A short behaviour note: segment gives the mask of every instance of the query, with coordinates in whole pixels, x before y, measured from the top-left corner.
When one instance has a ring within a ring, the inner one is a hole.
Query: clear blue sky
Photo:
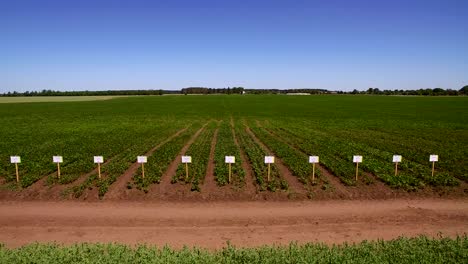
[[[216,87],[241,86],[248,88],[321,88],[333,90],[364,90],[370,87],[385,89],[414,89],[436,87],[459,89],[468,83],[468,1],[441,0],[437,1],[381,1],[377,0],[367,1],[221,1],[83,1],[44,1],[0,0],[0,92],[50,89],[57,90],[158,89],[178,89],[190,86]]]

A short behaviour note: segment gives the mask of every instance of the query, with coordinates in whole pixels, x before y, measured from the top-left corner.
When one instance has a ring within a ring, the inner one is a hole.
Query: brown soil
[[[237,136],[234,129],[234,122],[232,118],[232,116],[230,122],[231,126],[231,130],[234,138],[234,141],[237,146],[239,150],[242,161],[241,162],[242,167],[245,173],[245,184],[244,188],[246,193],[252,195],[256,192],[257,188],[255,183],[253,179],[253,170],[245,153],[241,147],[238,141]]]
[[[355,189],[359,190],[354,194],[353,198],[371,198],[379,195],[384,198],[395,198],[398,194],[401,198],[404,192],[397,190],[393,190],[382,182],[374,175],[370,173],[364,172],[363,171],[362,175],[358,176],[358,180],[356,186],[348,188],[352,191],[351,192]]]
[[[79,242],[114,242],[130,244],[148,243],[160,246],[167,245],[179,248],[185,245],[216,249],[225,246],[227,241],[236,246],[258,246],[266,244],[286,244],[292,241],[303,242],[323,242],[329,244],[346,242],[358,242],[364,240],[391,239],[401,236],[414,236],[421,235],[436,236],[440,233],[446,236],[468,233],[468,200],[421,199],[423,200],[390,200],[380,201],[372,200],[307,202],[234,202],[212,203],[189,202],[185,203],[117,202],[110,201],[95,203],[71,202],[0,202],[0,241],[8,247],[15,247],[34,242],[55,242],[69,244]]]
[[[361,199],[366,198],[370,199],[375,198],[387,198],[404,197],[407,193],[397,190],[393,190],[387,186],[371,173],[364,172],[364,177],[362,176],[358,177],[358,181],[356,182],[356,186],[346,186],[326,168],[320,164],[316,164],[318,170],[322,173],[323,177],[321,184],[315,186],[309,189],[313,192],[313,198],[330,198],[335,194],[338,198],[349,199]],[[263,127],[260,121],[256,120],[256,125],[276,139],[293,148],[297,151],[307,155],[294,146],[290,145],[279,137],[272,131],[267,128]],[[326,185],[327,183],[331,185],[332,192],[328,191],[328,194],[324,194],[318,187]]]
[[[175,175],[177,168],[180,163],[180,157],[174,160],[163,177],[160,184],[152,187],[147,196],[150,200],[177,201],[247,201],[256,199],[250,194],[245,192],[245,189],[234,188],[232,185],[220,186],[217,185],[214,177],[214,154],[218,130],[216,130],[211,143],[210,156],[209,162],[207,168],[207,173],[205,177],[204,183],[200,186],[201,192],[191,191],[191,184],[178,183],[172,184],[171,181],[173,175]],[[200,130],[194,135],[181,152],[181,155],[187,151],[190,146],[198,137],[202,130]]]
[[[329,187],[332,190],[328,190],[328,193],[332,193],[331,196],[336,196],[337,198],[344,199],[349,198],[352,196],[345,186],[330,172],[324,167],[320,164],[316,164],[316,169],[321,172],[321,184],[322,187],[327,188]],[[320,185],[316,185],[319,186],[320,188]]]
[[[192,199],[196,200],[211,201],[237,201],[250,200],[254,199],[255,192],[251,192],[251,188],[246,187],[242,188],[237,187],[232,184],[227,184],[224,186],[218,186],[215,179],[214,173],[214,169],[215,165],[214,160],[215,150],[218,130],[216,130],[211,146],[210,157],[210,161],[208,165],[207,172],[204,184],[201,188],[201,193],[192,193]]]
[[[350,200],[397,199],[456,198],[466,199],[468,195],[468,184],[460,179],[460,187],[429,187],[413,192],[409,192],[390,188],[373,175],[365,172],[360,176],[356,186],[346,186],[323,165],[317,165],[316,170],[321,172],[321,176],[317,178],[317,184],[302,184],[297,179],[282,162],[278,157],[276,165],[290,186],[290,192],[281,191],[273,192],[258,190],[254,178],[252,168],[245,153],[239,148],[242,161],[242,166],[245,172],[245,187],[239,188],[233,185],[217,186],[214,177],[214,165],[213,161],[217,132],[212,140],[210,158],[205,181],[201,187],[201,192],[191,192],[191,184],[172,184],[171,180],[180,162],[180,156],[184,154],[204,129],[208,123],[206,123],[194,134],[181,150],[179,154],[169,166],[163,176],[160,184],[153,184],[148,193],[135,189],[127,189],[126,185],[138,168],[139,164],[134,164],[112,185],[104,198],[108,200],[131,201],[166,201],[177,202],[196,201],[225,202],[252,201],[263,201],[320,200]],[[92,175],[97,173],[97,168],[79,177],[72,183],[62,185],[58,184],[46,186],[47,175],[28,188],[16,190],[9,189],[13,183],[6,183],[2,177],[0,181],[3,185],[0,189],[0,201],[50,201],[75,200],[70,193],[65,195],[64,191],[82,184]],[[79,200],[92,201],[98,201],[98,188],[85,189]],[[246,131],[265,151],[272,152],[269,148],[258,139],[247,126]],[[152,148],[147,154],[148,156],[163,144],[183,131],[179,131],[164,142]],[[287,143],[267,128],[261,127],[268,133],[282,142]],[[235,143],[239,146],[233,126],[233,122],[231,118],[231,125]],[[287,144],[300,152],[297,147]],[[260,127],[262,123],[256,122]],[[107,160],[106,165],[112,158]]]
[[[289,189],[290,193],[294,193],[296,198],[301,198],[305,197],[305,193],[306,191],[303,184],[298,180],[284,164],[280,158],[276,157],[275,158],[275,164],[279,170],[281,175],[287,182],[289,186]],[[246,127],[246,130],[249,135],[254,139],[254,141],[266,151],[270,153],[273,153],[264,143],[260,141],[250,129],[249,127]]]
[[[11,195],[17,198],[22,199],[28,199],[39,198],[45,194],[45,193],[49,193],[51,189],[51,186],[47,186],[46,183],[48,176],[44,176],[30,186],[24,189],[23,188],[21,192],[16,192],[12,191]]]
[[[65,193],[66,190],[70,189],[75,186],[83,184],[91,175],[99,173],[97,167],[89,172],[82,175],[74,181],[70,183],[66,184],[58,184],[58,183],[48,186],[46,183],[49,176],[57,177],[57,173],[55,172],[47,176],[43,177],[30,186],[20,191],[16,191],[4,190],[0,191],[0,199],[32,200],[53,200],[72,199],[72,193]],[[104,162],[101,167],[107,164],[112,161],[114,157],[111,157]],[[6,195],[2,195],[1,193],[5,191],[9,193]],[[84,196],[89,196],[85,193],[89,191],[85,190]]]
[[[99,195],[99,189],[95,187],[91,187],[91,188],[86,189],[83,193],[79,198],[80,200],[90,202],[96,202],[100,200]],[[103,178],[107,177],[106,176],[105,174],[100,176]]]
[[[161,199],[172,200],[176,201],[182,198],[183,200],[186,196],[190,200],[191,188],[191,184],[178,184],[180,183],[172,184],[171,182],[172,178],[176,173],[178,166],[181,162],[181,156],[185,154],[189,148],[202,132],[209,123],[207,122],[194,134],[181,150],[178,156],[174,160],[168,167],[165,173],[162,175],[160,184],[153,184],[150,188],[148,193],[142,198],[154,198]],[[143,194],[145,193],[139,192]]]
[[[216,129],[214,133],[211,145],[208,164],[205,178],[203,179],[203,183],[201,187],[201,190],[205,196],[209,196],[217,192],[217,186],[216,181],[214,175],[214,167],[215,169],[214,159],[216,143],[217,141],[218,129]]]
[[[122,175],[110,186],[108,191],[104,197],[104,199],[127,199],[129,191],[126,187],[141,165],[141,164],[135,162],[125,171],[123,175]],[[155,146],[143,155],[147,156],[151,156],[156,150],[182,133],[187,130],[187,127],[180,130],[166,139],[162,142]]]
[[[10,200],[43,200],[41,201],[49,200],[53,200],[72,199],[72,193],[65,193],[65,191],[75,186],[78,186],[85,182],[90,176],[97,173],[97,168],[89,172],[80,176],[79,178],[72,182],[67,184],[55,184],[50,186],[46,184],[47,178],[50,176],[45,176],[36,182],[32,185],[20,191],[12,190],[0,190],[0,199],[3,200],[7,199]],[[110,158],[105,164],[110,162]],[[54,176],[57,174],[51,174]]]
[[[309,175],[309,182],[307,187],[308,191],[308,194],[311,199],[322,199],[339,198],[339,199],[352,197],[352,195],[340,181],[330,172],[323,166],[317,163],[316,165],[317,174],[319,171],[322,175],[321,177],[317,177],[315,183],[312,182],[312,175]],[[267,128],[263,127],[262,123],[256,119],[256,125],[261,128],[267,133],[273,137],[277,140],[289,146],[299,152],[304,154],[304,159],[307,159],[307,154],[302,152],[294,146],[289,144],[283,140],[273,132]]]

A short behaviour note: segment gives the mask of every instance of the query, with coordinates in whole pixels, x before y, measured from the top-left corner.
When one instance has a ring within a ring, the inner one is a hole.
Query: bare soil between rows
[[[114,242],[132,245],[143,243],[161,246],[168,245],[179,249],[184,245],[215,249],[223,248],[228,241],[238,247],[248,247],[269,244],[289,244],[292,240],[300,243],[313,242],[321,242],[329,244],[348,242],[359,242],[363,240],[392,239],[401,236],[413,236],[424,235],[436,237],[440,235],[451,237],[468,233],[468,199],[420,199],[414,200],[396,199],[391,200],[319,201],[273,202],[179,202],[175,203],[163,202],[118,202],[114,201],[94,202],[65,201],[59,202],[32,202],[4,201],[0,202],[0,243],[4,243],[8,247],[16,247],[35,242],[54,242],[66,244],[81,242]]]

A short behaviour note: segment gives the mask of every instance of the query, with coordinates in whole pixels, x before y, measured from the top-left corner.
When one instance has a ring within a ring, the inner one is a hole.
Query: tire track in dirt
[[[212,194],[216,194],[218,190],[214,175],[214,171],[215,163],[214,161],[215,149],[217,141],[218,131],[219,129],[217,128],[214,133],[213,138],[211,144],[209,159],[208,163],[205,177],[203,181],[203,185],[201,187],[201,193],[202,193],[204,197],[209,197],[214,195]]]
[[[141,165],[137,162],[134,162],[121,176],[117,178],[117,179],[109,188],[108,192],[104,195],[104,199],[123,199],[127,198],[127,190],[125,187],[131,179]],[[185,127],[158,144],[152,148],[143,155],[150,156],[158,149],[162,146],[178,136],[182,133],[188,129],[188,127]]]
[[[161,178],[161,182],[158,184],[153,184],[150,188],[148,193],[152,197],[154,196],[164,198],[160,196],[166,196],[168,195],[173,196],[180,192],[185,192],[185,189],[190,188],[190,185],[183,186],[182,189],[177,186],[172,186],[171,177],[175,174],[179,164],[181,163],[181,156],[185,154],[188,149],[198,137],[202,133],[206,127],[211,121],[209,121],[202,126],[189,140],[180,151],[176,158],[172,161]],[[180,196],[184,196],[184,193]],[[190,192],[190,189],[187,190]]]
[[[281,174],[281,175],[287,182],[291,193],[305,194],[306,190],[303,184],[299,182],[299,181],[284,164],[280,158],[276,157],[275,158],[275,164],[279,170]],[[246,126],[246,131],[258,145],[266,151],[270,153],[273,153],[264,143],[260,141],[247,125]]]
[[[245,173],[245,192],[249,194],[255,194],[257,190],[257,188],[253,179],[253,170],[249,162],[249,160],[243,149],[241,148],[237,138],[234,127],[234,122],[232,116],[230,120],[231,129],[234,139],[234,141],[236,145],[239,150],[242,161],[241,160],[241,165]]]

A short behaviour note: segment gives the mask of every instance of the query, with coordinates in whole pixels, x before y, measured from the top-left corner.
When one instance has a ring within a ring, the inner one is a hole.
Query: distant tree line
[[[297,93],[316,94],[327,94],[336,93],[334,92],[323,89],[319,89],[303,88],[301,89],[246,89],[246,93],[251,94],[292,94]]]
[[[63,91],[45,90],[40,91],[11,92],[0,94],[0,96],[12,97],[21,96],[99,96],[110,95],[114,96],[123,95],[154,95],[173,94],[177,94],[181,91],[157,90],[119,90],[97,91]]]
[[[468,95],[468,84],[459,90],[450,89],[436,88],[431,89],[431,88],[422,89],[414,90],[381,90],[378,88],[369,88],[365,91],[360,91],[356,90],[356,89],[350,92],[337,92],[340,94],[360,94],[383,95],[407,95],[430,96],[451,96],[464,95]]]
[[[189,87],[178,90],[119,90],[97,91],[64,91],[44,90],[40,91],[10,92],[0,94],[0,96],[10,97],[21,96],[98,96],[109,95],[113,96],[124,95],[153,95],[176,94],[245,94],[243,93],[252,94],[358,94],[381,95],[406,95],[429,96],[447,96],[468,95],[468,84],[459,90],[438,88],[430,88],[414,90],[381,90],[378,88],[369,88],[363,91],[354,90],[349,92],[345,91],[331,91],[324,89],[313,89],[309,88],[297,89],[246,89],[242,87],[213,88],[201,87]]]
[[[311,89],[307,88],[301,89],[246,89],[242,87],[215,88],[197,87],[189,87],[187,88],[183,88],[181,91],[182,94],[245,94],[243,93],[252,94],[276,94],[299,93],[319,94],[323,93],[331,93],[330,91],[323,89]]]
[[[189,88],[185,88],[181,89],[181,93],[184,94],[243,94],[245,88],[241,87],[216,88],[196,87],[187,87]]]

